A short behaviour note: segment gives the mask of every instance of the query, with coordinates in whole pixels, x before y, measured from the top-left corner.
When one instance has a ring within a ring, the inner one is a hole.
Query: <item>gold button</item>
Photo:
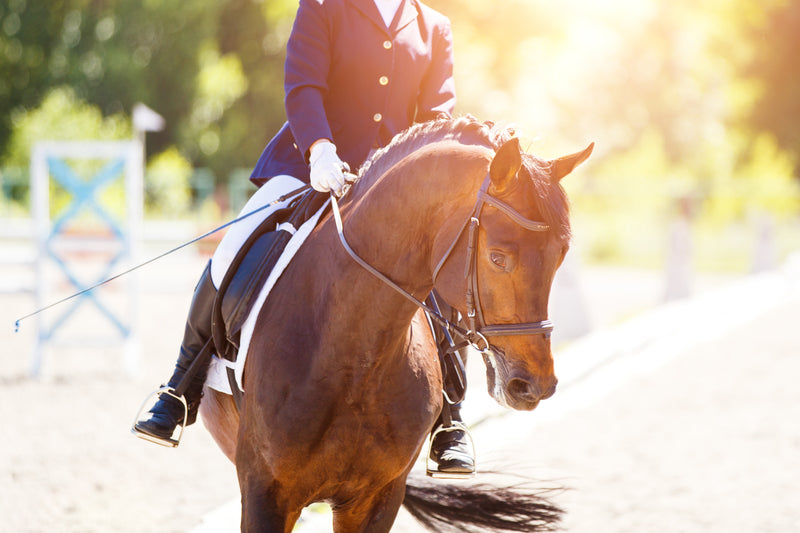
[[[388,50],[392,48],[392,42],[388,40],[385,40],[383,43],[383,47]]]
[[[373,120],[376,122],[380,122],[382,119],[382,115],[379,113],[375,113],[373,116]]]
[[[380,85],[385,86],[389,83],[389,80],[387,76],[381,76],[379,79],[379,81]]]

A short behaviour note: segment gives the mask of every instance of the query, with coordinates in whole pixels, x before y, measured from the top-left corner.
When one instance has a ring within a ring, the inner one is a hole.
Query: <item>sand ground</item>
[[[680,328],[627,352],[646,355],[659,347],[671,354],[654,366],[632,373],[606,365],[595,380],[614,384],[599,388],[588,379],[578,378],[552,399],[552,411],[502,415],[487,405],[482,384],[473,382],[469,396],[478,398],[467,413],[475,420],[490,416],[474,428],[481,466],[521,461],[534,477],[571,487],[555,498],[568,512],[564,525],[568,531],[667,532],[800,531],[797,474],[800,470],[800,335],[797,328],[800,304],[797,287],[786,281],[786,290],[739,326],[695,341],[669,344],[669,338],[680,338]],[[200,425],[189,429],[179,450],[158,447],[130,436],[129,427],[144,396],[169,376],[193,286],[205,258],[185,253],[149,266],[139,274],[141,354],[136,376],[124,373],[124,354],[118,346],[99,348],[82,341],[78,347],[48,350],[39,379],[27,376],[36,332],[33,321],[24,321],[20,333],[13,333],[14,320],[35,308],[31,293],[18,291],[0,292],[0,361],[0,532],[185,532],[196,530],[207,514],[238,497],[235,472]],[[657,308],[662,290],[660,273],[613,269],[585,269],[581,276],[584,304],[596,333]],[[111,329],[102,316],[78,313],[67,328],[79,337]],[[737,280],[715,278],[701,281],[698,291],[710,291]],[[592,346],[564,342],[564,354],[591,353]],[[31,284],[28,271],[5,276],[22,289]],[[118,287],[105,296],[111,303],[122,297]],[[397,530],[413,531],[414,526],[402,519]],[[597,338],[596,346],[606,346],[608,339]]]

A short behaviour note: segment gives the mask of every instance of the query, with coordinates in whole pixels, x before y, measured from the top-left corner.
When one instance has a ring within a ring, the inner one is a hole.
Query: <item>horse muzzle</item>
[[[519,372],[509,372],[505,361],[493,353],[483,353],[487,369],[487,383],[489,394],[501,405],[516,410],[530,411],[536,408],[540,401],[551,397],[556,391],[558,380],[552,373],[546,376],[533,376]]]
[[[536,383],[526,379],[520,378],[514,378],[510,379],[505,387],[506,402],[508,406],[516,410],[533,410],[538,406],[539,402],[552,396],[555,392],[557,384],[557,380],[554,375],[544,387]]]

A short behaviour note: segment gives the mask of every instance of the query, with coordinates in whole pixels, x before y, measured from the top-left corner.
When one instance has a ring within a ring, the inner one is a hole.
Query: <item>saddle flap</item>
[[[326,195],[314,191],[310,191],[286,208],[276,210],[265,219],[248,238],[235,257],[218,288],[218,294],[214,304],[212,332],[217,351],[217,355],[234,362],[238,352],[241,329],[258,298],[259,294],[296,230],[318,210],[327,199]]]
[[[275,230],[261,235],[254,241],[246,252],[222,297],[220,306],[228,339],[234,341],[238,349],[238,339],[233,338],[238,335],[241,327],[256,299],[260,288],[266,280],[275,264],[283,252],[286,245],[291,237],[291,233],[287,230]]]

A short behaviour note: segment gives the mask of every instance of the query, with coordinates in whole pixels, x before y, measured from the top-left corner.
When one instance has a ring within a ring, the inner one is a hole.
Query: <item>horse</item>
[[[550,530],[562,511],[544,499],[508,491],[494,494],[489,486],[462,488],[440,482],[423,487],[408,477],[442,407],[442,373],[431,331],[417,302],[434,290],[473,324],[465,334],[486,360],[489,393],[500,404],[519,410],[532,410],[556,388],[547,316],[550,287],[571,241],[567,199],[559,181],[590,155],[592,148],[548,162],[523,151],[513,129],[464,117],[440,118],[410,127],[365,163],[350,191],[341,200],[341,237],[332,214],[325,215],[283,273],[259,313],[247,356],[243,382],[244,396],[240,413],[231,397],[206,387],[200,409],[205,425],[225,455],[235,463],[241,494],[241,531],[290,532],[305,507],[315,502],[328,502],[332,508],[334,532],[389,532],[402,504],[433,530],[469,531],[476,524],[492,531]]]

